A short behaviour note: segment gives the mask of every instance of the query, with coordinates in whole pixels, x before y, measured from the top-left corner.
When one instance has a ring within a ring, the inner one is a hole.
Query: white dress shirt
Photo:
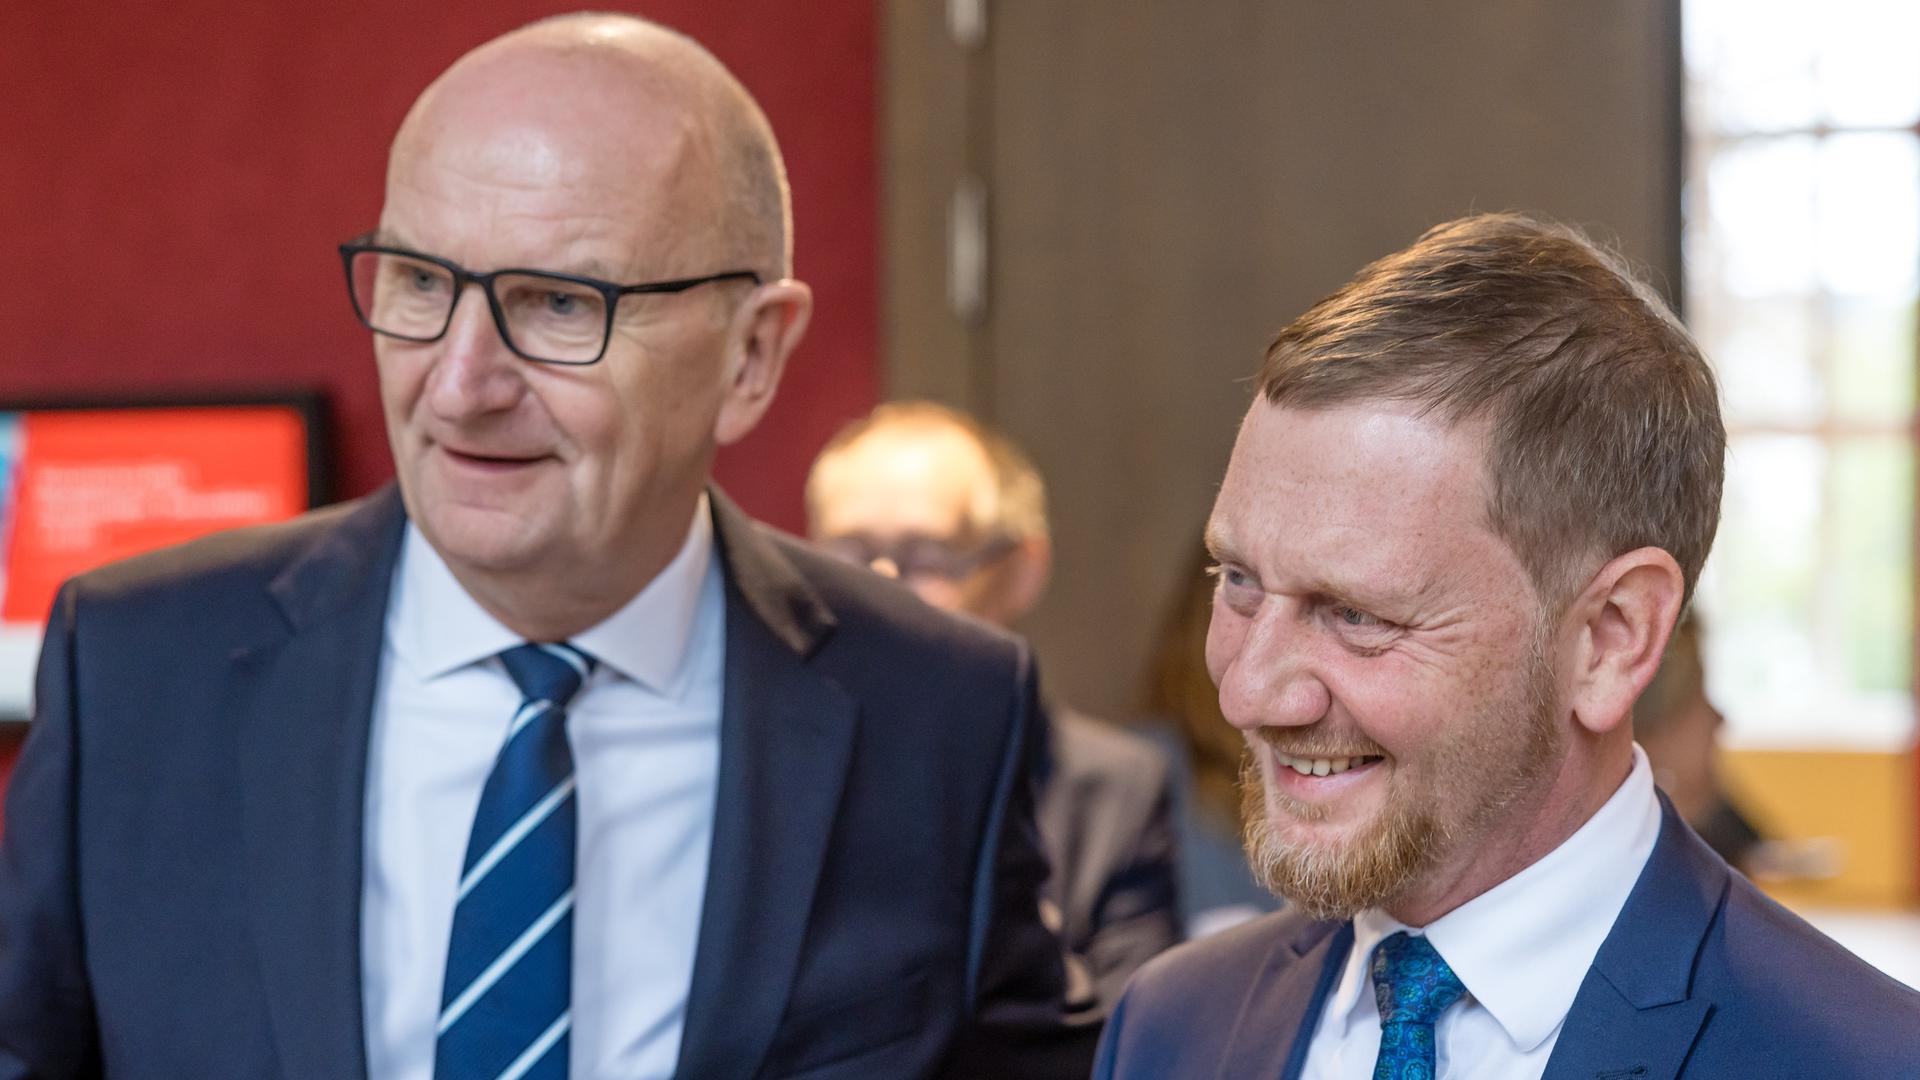
[[[577,821],[571,1062],[573,1080],[670,1078],[678,1055],[707,878],[717,776],[724,641],[723,585],[706,498],[702,498],[678,555],[639,595],[603,622],[570,640],[599,662],[568,708],[568,731],[575,761]],[[523,642],[470,598],[429,543],[409,524],[389,606],[368,758],[362,920],[364,1010],[370,1080],[430,1080],[458,877],[480,792],[522,697],[496,654]]]
[[[1631,773],[1600,810],[1560,846],[1519,873],[1416,931],[1378,910],[1363,911],[1354,920],[1354,944],[1316,1027],[1301,1080],[1371,1080],[1380,1042],[1380,1020],[1369,969],[1374,947],[1401,929],[1425,935],[1465,986],[1467,994],[1444,1013],[1436,1023],[1437,1078],[1484,1080],[1539,1080],[1579,988],[1650,856],[1662,823],[1647,758],[1636,744]]]

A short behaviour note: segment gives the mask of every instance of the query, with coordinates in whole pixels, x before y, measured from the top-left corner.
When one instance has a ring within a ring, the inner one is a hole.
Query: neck
[[[553,563],[494,570],[446,561],[454,577],[476,602],[503,625],[528,641],[551,642],[566,640],[606,620],[641,593],[677,555],[685,542],[698,491],[681,508],[654,515],[639,528],[623,535],[617,549],[597,564],[579,559],[557,559]]]
[[[1426,874],[1405,893],[1382,907],[1395,919],[1411,927],[1423,927],[1504,882],[1555,850],[1590,820],[1618,790],[1633,768],[1631,736],[1622,730],[1617,737],[1579,738],[1535,799],[1519,801],[1469,834],[1456,837],[1450,847],[1453,858]]]

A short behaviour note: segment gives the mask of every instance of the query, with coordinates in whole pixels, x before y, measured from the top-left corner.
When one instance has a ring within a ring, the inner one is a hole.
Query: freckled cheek
[[[1245,623],[1230,612],[1226,612],[1216,607],[1209,628],[1205,644],[1205,660],[1209,674],[1216,686],[1221,685],[1230,666],[1241,650],[1246,631]]]
[[[1452,710],[1444,694],[1438,693],[1435,687],[1398,672],[1371,670],[1330,675],[1325,684],[1331,698],[1330,713],[1346,725],[1380,746],[1391,758],[1405,759],[1444,735]]]

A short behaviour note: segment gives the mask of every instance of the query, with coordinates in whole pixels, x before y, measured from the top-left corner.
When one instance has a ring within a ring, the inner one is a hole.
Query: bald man
[[[1034,463],[1011,441],[958,411],[927,401],[887,402],[841,430],[822,451],[810,471],[806,491],[810,534],[825,550],[899,580],[933,607],[966,613],[1003,627],[1016,627],[1041,599],[1049,576],[1052,550],[1044,480]],[[1181,939],[1176,903],[1175,858],[1168,767],[1151,742],[1051,701],[1049,735],[1037,807],[1040,835],[1052,866],[1046,893],[1049,916],[1106,1003],[1117,1000],[1133,970]]]
[[[812,297],[791,275],[787,185],[768,123],[736,79],[690,39],[627,16],[548,19],[472,51],[423,93],[394,140],[379,227],[341,248],[353,311],[371,333],[398,485],[283,526],[234,533],[108,568],[67,583],[47,627],[31,737],[12,782],[0,855],[0,1078],[486,1079],[1085,1076],[1097,1031],[1065,1014],[1060,947],[1043,925],[1029,774],[1038,736],[1030,658],[1013,639],[939,615],[856,570],[757,528],[710,485],[713,454],[756,426],[806,325]]]

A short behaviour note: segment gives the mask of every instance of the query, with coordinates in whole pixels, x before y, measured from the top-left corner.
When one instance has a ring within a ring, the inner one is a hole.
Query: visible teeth
[[[1290,768],[1301,775],[1321,777],[1340,774],[1365,762],[1366,757],[1308,758],[1303,758],[1276,752],[1276,756],[1280,764]]]

